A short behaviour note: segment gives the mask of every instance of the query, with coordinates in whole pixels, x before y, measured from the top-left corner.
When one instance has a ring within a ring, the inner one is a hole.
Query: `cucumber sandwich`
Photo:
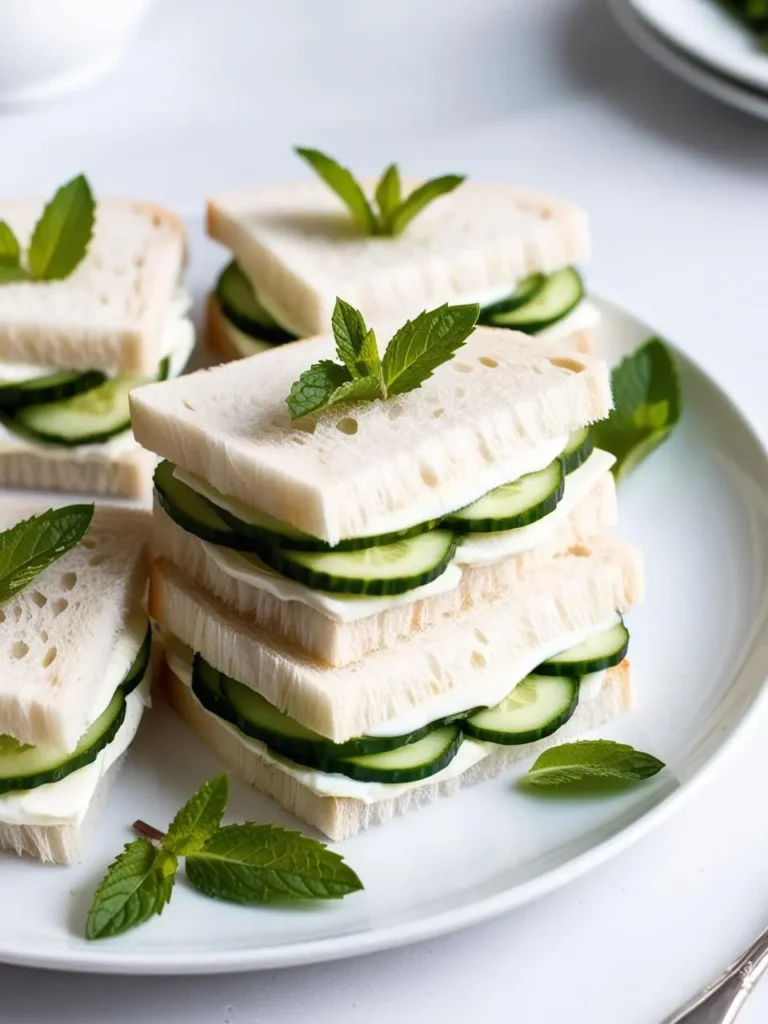
[[[149,492],[153,462],[132,438],[127,395],[134,386],[180,373],[194,349],[194,329],[189,316],[191,298],[181,285],[185,256],[184,227],[171,212],[147,203],[122,200],[94,200],[86,180],[80,176],[61,189],[49,204],[34,200],[0,203],[0,486],[136,497]]]
[[[0,848],[30,855],[43,861],[68,864],[80,859],[86,829],[102,806],[109,782],[133,739],[148,699],[151,663],[151,638],[147,613],[143,605],[147,575],[148,514],[140,511],[98,508],[83,540],[41,571],[31,583],[4,599],[0,611],[0,655],[5,669],[0,680]],[[0,531],[13,526],[39,510],[8,501],[0,504]],[[15,546],[4,562],[4,570],[20,545]],[[9,593],[3,579],[2,597]]]
[[[224,358],[239,358],[326,330],[337,294],[346,297],[376,326],[397,326],[402,319],[440,302],[479,302],[481,322],[549,339],[565,339],[574,350],[593,351],[600,313],[588,298],[577,265],[588,257],[587,215],[572,203],[522,188],[471,181],[452,174],[429,182],[401,180],[395,164],[379,179],[357,181],[343,168],[315,150],[298,150],[320,177],[268,187],[255,187],[215,196],[208,202],[208,233],[230,251],[232,258],[219,275],[208,306],[208,341]]]
[[[468,783],[491,775],[539,745],[606,720],[631,701],[624,614],[643,596],[640,554],[607,535],[617,516],[611,456],[594,446],[589,425],[607,416],[612,401],[606,363],[557,342],[476,324],[478,305],[442,306],[404,324],[383,349],[357,309],[339,299],[333,314],[333,335],[282,345],[242,361],[137,389],[130,397],[136,439],[163,459],[156,471],[149,611],[165,633],[169,698],[184,717],[244,778],[335,839]]]

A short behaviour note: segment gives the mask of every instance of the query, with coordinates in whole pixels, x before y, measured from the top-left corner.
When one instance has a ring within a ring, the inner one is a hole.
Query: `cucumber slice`
[[[212,666],[196,653],[193,660],[192,679],[192,692],[207,711],[233,724],[237,724],[237,715],[223,692],[222,683],[227,677]]]
[[[514,291],[508,296],[481,309],[479,320],[482,324],[492,322],[492,318],[498,314],[510,312],[530,302],[546,283],[546,275],[537,272],[531,274],[519,281]]]
[[[55,748],[25,745],[10,736],[0,736],[0,794],[33,789],[46,784],[57,782],[95,760],[101,750],[113,740],[124,720],[126,707],[124,690],[120,686],[105,711],[89,728],[71,753],[65,753]]]
[[[154,484],[155,494],[160,505],[169,517],[184,530],[204,540],[223,546],[240,550],[252,550],[252,546],[229,527],[215,505],[174,476],[175,465],[167,460],[158,465],[154,474]]]
[[[584,287],[581,277],[574,268],[569,267],[549,275],[540,290],[526,303],[506,312],[491,313],[489,320],[492,325],[507,327],[533,334],[540,331],[562,319],[577,306],[584,296]]]
[[[387,545],[349,552],[305,552],[267,546],[258,552],[263,562],[284,575],[313,588],[327,592],[379,596],[400,594],[426,584],[443,574],[453,557],[457,541],[452,533],[444,530],[435,530]]]
[[[492,708],[484,709],[468,718],[463,724],[464,733],[478,739],[504,745],[516,745],[530,743],[550,735],[568,721],[578,705],[579,689],[579,678],[531,675],[518,684],[505,699]]]
[[[123,692],[126,697],[141,683],[149,664],[151,652],[152,638],[152,631],[151,626],[148,622],[146,633],[142,644],[121,685]]]
[[[89,391],[61,401],[26,406],[16,413],[15,422],[27,435],[46,442],[67,446],[102,443],[129,429],[130,419],[128,396],[132,389],[147,382],[147,378],[140,376],[123,375],[108,380]]]
[[[255,338],[279,344],[296,340],[297,336],[283,329],[260,303],[250,281],[236,262],[231,262],[221,274],[216,285],[216,295],[226,318],[235,326],[246,334]]]
[[[611,668],[621,663],[627,654],[629,639],[629,633],[624,623],[621,621],[613,626],[596,634],[585,641],[572,647],[549,659],[537,667],[536,674],[553,676],[558,675],[581,676]]]
[[[245,734],[266,743],[272,750],[300,764],[328,772],[340,771],[339,762],[350,757],[384,752],[412,744],[436,729],[466,717],[471,711],[436,720],[411,733],[398,736],[360,736],[341,743],[336,743],[297,722],[250,688],[215,670],[198,655],[193,665],[193,690],[197,672],[201,677],[202,703],[223,699],[234,714],[234,723]]]
[[[459,749],[462,738],[461,724],[454,723],[434,730],[415,743],[382,753],[357,756],[339,761],[335,767],[336,772],[363,782],[404,783],[417,781],[436,774],[448,765]]]
[[[565,474],[569,474],[578,468],[587,460],[594,450],[594,440],[589,427],[585,427],[571,431],[566,447],[560,456]]]
[[[23,381],[4,384],[0,383],[0,410],[12,412],[29,405],[34,405],[67,399],[79,394],[87,392],[97,387],[107,379],[104,373],[97,371],[82,373],[71,371],[61,371],[44,376]]]
[[[559,459],[555,460],[543,470],[523,476],[518,480],[498,487],[468,506],[446,517],[443,524],[459,533],[489,533],[514,529],[528,525],[544,517],[554,510],[561,499],[564,491],[564,477],[563,466]]]

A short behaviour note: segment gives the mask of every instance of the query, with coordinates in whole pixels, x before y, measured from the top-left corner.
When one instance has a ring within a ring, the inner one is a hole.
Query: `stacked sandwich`
[[[85,538],[0,607],[0,733],[0,847],[58,863],[72,863],[80,858],[85,831],[103,804],[107,786],[135,734],[149,695],[151,636],[144,602],[147,578],[149,519],[147,512],[97,508]],[[39,510],[9,502],[0,505],[0,529],[5,530]]]
[[[68,239],[66,230],[73,213],[70,205],[54,228],[59,233],[50,247],[40,246],[41,277],[34,278],[20,260],[20,253],[31,249],[44,203],[32,200],[0,204],[0,487],[18,487],[123,496],[149,494],[154,460],[135,443],[129,426],[128,391],[138,384],[180,374],[194,347],[194,329],[188,317],[190,298],[180,286],[185,256],[184,229],[173,214],[147,203],[110,200],[98,202],[91,237],[89,220]],[[82,256],[74,268],[60,256],[67,246],[81,245]],[[8,238],[12,238],[13,266],[2,246]]]
[[[605,721],[631,702],[624,613],[642,594],[642,566],[637,552],[607,536],[617,516],[610,455],[592,448],[588,427],[611,409],[609,374],[603,361],[518,332],[481,327],[419,387],[378,400],[339,403],[303,416],[294,399],[314,399],[307,369],[333,365],[334,338],[320,337],[133,392],[130,400],[136,437],[165,460],[156,472],[149,613],[162,626],[168,654],[169,698],[187,721],[247,781],[332,838],[340,838],[497,772],[536,747]],[[439,343],[436,330],[423,354]]]
[[[236,358],[327,330],[337,294],[345,297],[376,326],[396,328],[404,319],[440,302],[480,303],[482,323],[522,331],[546,340],[561,339],[579,351],[593,351],[600,316],[597,307],[587,298],[576,265],[589,256],[586,214],[568,202],[510,186],[465,182],[430,205],[394,237],[364,233],[350,219],[336,195],[318,179],[270,187],[252,188],[218,196],[208,202],[208,233],[230,251],[235,259],[222,272],[208,306],[208,341],[224,358]],[[374,182],[363,182],[366,193],[374,193]],[[421,183],[405,181],[403,192]]]

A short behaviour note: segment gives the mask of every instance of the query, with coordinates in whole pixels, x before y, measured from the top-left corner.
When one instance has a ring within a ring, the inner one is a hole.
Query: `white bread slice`
[[[0,733],[8,733],[24,743],[53,746],[65,751],[73,750],[88,723],[111,652],[143,598],[146,586],[150,515],[144,511],[99,506],[84,540],[46,569],[31,584],[0,607],[0,661],[6,668],[0,675]],[[0,530],[42,510],[13,502],[0,503]]]
[[[106,199],[98,202],[94,234],[84,259],[68,278],[56,282],[4,284],[0,289],[0,362],[30,363],[79,370],[100,369],[110,373],[154,373],[161,358],[161,342],[171,303],[185,260],[185,232],[180,220],[172,212],[146,202]],[[43,201],[25,200],[0,204],[0,219],[8,222],[26,249],[35,223],[43,208]]]
[[[327,330],[336,296],[341,295],[375,324],[391,322],[393,313],[402,320],[432,306],[503,288],[511,290],[519,279],[534,271],[548,272],[585,259],[589,248],[586,214],[566,201],[508,185],[469,181],[423,210],[398,238],[363,236],[336,195],[318,178],[275,186],[244,189],[213,197],[208,204],[208,233],[232,251],[236,259],[256,286],[261,300],[281,325],[303,338]],[[403,183],[404,194],[420,184],[419,180],[406,179]],[[362,184],[371,193],[376,184],[370,179]]]
[[[413,711],[435,694],[466,695],[466,706],[472,706],[474,693],[481,684],[502,685],[530,654],[568,634],[592,630],[617,611],[622,612],[643,598],[642,557],[632,546],[604,538],[533,569],[512,592],[445,619],[351,665],[340,668],[321,666],[284,644],[189,581],[178,568],[162,560],[153,562],[150,585],[150,614],[178,638],[220,670],[257,691],[297,721],[338,743],[367,732],[388,720]]]
[[[209,293],[206,304],[205,341],[211,351],[221,357],[221,361],[240,359],[274,347],[268,342],[249,337],[241,332],[226,318],[214,293]],[[576,352],[588,354],[595,354],[597,350],[597,330],[593,328],[584,328],[572,332],[560,341],[563,346]]]
[[[625,662],[606,673],[605,683],[597,699],[579,706],[570,720],[552,736],[538,742],[520,746],[501,747],[457,777],[408,790],[393,798],[369,804],[358,800],[318,795],[286,772],[277,764],[241,743],[226,724],[204,709],[187,685],[166,667],[164,690],[168,700],[204,742],[212,748],[245,782],[275,799],[278,804],[333,840],[343,840],[373,825],[387,822],[397,815],[428,805],[442,796],[450,796],[462,788],[495,777],[516,761],[533,757],[546,748],[565,742],[604,724],[632,706],[632,692],[629,663]]]
[[[4,449],[0,439],[0,488],[101,495],[107,497],[148,498],[151,493],[152,476],[156,462],[155,457],[137,444],[125,446],[115,450],[107,446],[96,445],[79,452],[64,447],[36,445]]]
[[[524,573],[579,543],[586,542],[615,524],[616,516],[615,488],[611,474],[607,473],[547,541],[524,553],[494,565],[465,567],[461,586],[450,592],[390,608],[354,622],[337,622],[318,610],[296,601],[284,601],[227,574],[209,554],[204,543],[178,526],[156,502],[153,513],[153,552],[157,556],[182,568],[188,578],[238,613],[258,624],[263,631],[300,649],[319,662],[338,667],[358,660],[383,647],[391,646],[416,630],[422,630],[479,602],[497,597],[516,586]]]
[[[335,356],[333,338],[325,337],[283,345],[253,357],[134,390],[130,396],[133,431],[140,444],[196,474],[218,489],[333,544],[345,537],[380,532],[383,516],[409,512],[426,502],[446,503],[442,511],[451,511],[500,484],[519,477],[520,452],[606,416],[612,406],[607,364],[504,329],[478,328],[453,359],[439,367],[421,388],[393,399],[328,409],[302,426],[291,423],[285,401],[293,382],[315,361]],[[473,495],[450,503],[451,490],[465,494],[474,487]]]

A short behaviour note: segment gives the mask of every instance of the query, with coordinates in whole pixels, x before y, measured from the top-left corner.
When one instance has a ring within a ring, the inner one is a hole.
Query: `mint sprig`
[[[652,755],[635,749],[628,745],[607,740],[597,739],[567,743],[545,750],[536,760],[525,777],[526,781],[534,786],[549,787],[594,780],[640,781],[655,775],[664,767],[664,763]]]
[[[91,504],[77,504],[50,510],[23,521],[0,533],[0,604],[8,600],[30,583],[42,572],[80,541],[91,524],[95,506]]]
[[[378,211],[369,200],[360,184],[349,169],[343,167],[334,159],[318,150],[304,147],[295,147],[295,152],[311,166],[322,180],[333,190],[346,205],[357,224],[369,235],[392,236],[400,234],[415,216],[438,197],[450,193],[466,179],[463,175],[445,175],[425,182],[406,197],[402,198],[400,173],[396,164],[388,165],[375,187],[374,198]]]
[[[186,876],[194,887],[209,897],[245,904],[341,898],[364,888],[358,877],[340,856],[312,838],[271,825],[250,823],[220,827],[229,794],[228,776],[224,773],[205,783],[178,811],[166,834],[139,820],[133,826],[142,837],[127,845],[110,867],[95,893],[86,921],[85,934],[90,940],[117,936],[161,914],[172,895],[180,856],[184,856]]]
[[[375,332],[367,327],[361,313],[338,297],[331,321],[340,364],[327,359],[314,364],[293,384],[286,401],[292,420],[343,402],[382,400],[413,390],[429,378],[437,367],[451,358],[474,330],[480,309],[477,304],[451,306],[445,305],[420,314],[397,331],[380,359]]]
[[[95,217],[95,201],[89,183],[82,174],[60,188],[46,205],[34,229],[24,265],[20,243],[7,222],[0,222],[0,285],[25,281],[39,282],[65,279],[75,270],[85,256],[92,236]]]
[[[642,346],[619,363],[612,372],[612,384],[614,407],[608,418],[595,424],[593,428],[594,439],[597,446],[614,454],[617,459],[613,471],[617,480],[623,479],[653,451],[668,438],[679,420],[682,409],[680,388],[676,366],[670,350],[660,338],[651,338]]]

